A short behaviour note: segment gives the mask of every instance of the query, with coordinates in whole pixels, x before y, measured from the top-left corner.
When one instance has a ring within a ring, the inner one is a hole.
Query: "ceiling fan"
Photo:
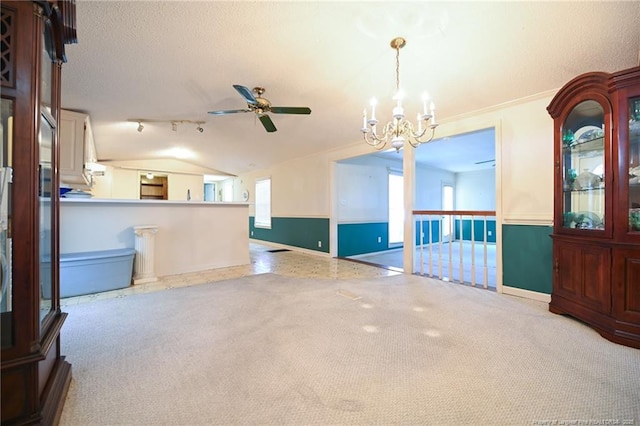
[[[210,111],[209,114],[218,115],[223,115],[236,113],[255,112],[267,132],[274,132],[277,130],[271,119],[266,113],[269,112],[276,114],[311,114],[311,109],[307,107],[280,107],[272,106],[268,99],[262,98],[262,94],[266,91],[263,87],[255,87],[251,90],[244,86],[238,85],[233,85],[237,92],[244,98],[247,103],[247,108],[243,109],[229,110]]]

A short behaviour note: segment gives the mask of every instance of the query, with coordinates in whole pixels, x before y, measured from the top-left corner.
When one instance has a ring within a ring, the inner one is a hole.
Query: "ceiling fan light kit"
[[[272,106],[269,100],[262,97],[265,91],[265,87],[255,87],[251,90],[244,86],[240,85],[233,85],[234,89],[242,96],[247,103],[247,108],[242,109],[228,110],[210,111],[209,114],[216,115],[225,115],[239,113],[254,112],[267,132],[274,132],[278,130],[267,113],[282,114],[299,114],[308,115],[311,113],[311,109],[307,107],[282,107]]]
[[[377,102],[375,98],[371,98],[371,116],[367,119],[367,110],[363,110],[363,124],[361,129],[365,142],[379,150],[385,147],[387,143],[391,142],[392,147],[398,152],[403,148],[406,142],[415,148],[421,144],[430,142],[434,137],[437,124],[435,118],[435,106],[432,100],[429,104],[429,111],[427,107],[429,97],[425,92],[422,97],[423,105],[423,112],[417,114],[417,130],[410,121],[406,120],[402,104],[403,94],[400,88],[400,73],[399,52],[406,44],[406,39],[399,36],[391,40],[390,45],[396,52],[396,93],[394,97],[396,104],[392,111],[393,119],[383,126],[381,135],[377,133],[377,127],[378,121],[375,115],[375,109]]]

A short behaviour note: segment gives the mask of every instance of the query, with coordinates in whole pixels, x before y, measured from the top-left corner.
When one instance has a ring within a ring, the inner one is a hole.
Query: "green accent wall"
[[[424,220],[423,225],[424,232],[423,241],[424,245],[429,243],[429,223],[431,226],[432,237],[432,242],[438,242],[440,238],[439,231],[440,223],[436,220]],[[484,221],[480,220],[475,220],[473,223],[473,233],[474,241],[479,242],[484,241],[485,230]],[[496,243],[496,221],[492,219],[487,221],[486,231],[491,232],[491,236],[487,235],[487,243]],[[473,222],[469,219],[463,219],[462,224],[462,240],[471,241],[471,224]],[[454,219],[454,240],[460,240],[460,219]],[[420,244],[418,236],[420,231],[420,222],[416,221],[416,244]]]
[[[422,244],[429,244],[431,238],[431,242],[435,243],[440,241],[440,226],[439,221],[435,220],[422,220],[422,229],[423,235]],[[415,244],[420,246],[420,221],[416,221],[415,226]],[[429,226],[431,226],[431,236],[429,233]]]
[[[551,294],[552,286],[552,241],[549,235],[552,233],[553,228],[549,226],[521,225],[502,225],[502,251],[503,285],[547,294]]]
[[[270,229],[255,227],[255,217],[249,216],[249,232],[250,238],[265,241],[329,253],[329,218],[296,218],[272,217]],[[318,242],[320,242],[321,247],[318,247]]]
[[[338,224],[338,257],[344,257],[368,253],[384,251],[389,249],[388,244],[388,222],[378,222],[375,223]],[[378,243],[378,237],[382,239]]]
[[[338,224],[338,257],[344,257],[383,251],[390,250],[388,243],[388,222],[376,222],[374,223],[364,223],[342,224]],[[422,220],[424,233],[423,244],[429,244],[429,226],[431,226],[431,238],[434,243],[440,241],[439,228],[439,221],[433,220]],[[484,223],[481,221],[474,221],[474,235],[475,241],[483,241],[484,229]],[[495,229],[496,225],[495,220],[487,220],[487,231],[491,231],[492,235],[487,237],[487,241],[491,243],[495,243]],[[463,220],[463,236],[465,240],[471,240],[471,220]],[[420,221],[415,221],[416,231],[415,243],[419,246],[420,225]],[[455,220],[455,236],[458,240],[460,233],[459,224],[459,220]],[[402,244],[398,245],[394,245],[393,250],[402,247]],[[381,242],[378,244],[378,237],[381,237]]]
[[[483,220],[473,220],[473,233],[474,241],[484,241],[484,237],[485,233]],[[469,219],[462,219],[462,239],[466,241],[471,241],[471,231],[472,221]],[[491,236],[487,235],[487,242],[492,243],[496,243],[496,223],[494,219],[486,221],[487,232],[491,231]],[[455,239],[460,240],[460,219],[456,219],[454,224],[455,230]]]

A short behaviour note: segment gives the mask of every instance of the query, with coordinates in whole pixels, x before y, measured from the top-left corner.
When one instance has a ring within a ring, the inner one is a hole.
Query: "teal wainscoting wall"
[[[329,218],[296,218],[272,217],[270,229],[255,227],[255,217],[249,216],[249,232],[250,238],[265,241],[328,253],[329,251]]]
[[[474,241],[484,241],[485,231],[485,225],[484,220],[473,220],[473,237]],[[492,243],[496,243],[496,221],[493,219],[486,221],[486,228],[487,242]],[[472,221],[469,219],[462,219],[462,240],[471,241],[471,233]],[[454,224],[455,230],[455,239],[460,240],[460,219],[456,219]]]
[[[488,243],[496,243],[496,222],[494,218],[486,221],[486,233],[485,231],[485,224],[483,220],[477,220],[473,221],[473,235],[474,241],[479,242],[484,241],[485,232]],[[431,225],[431,242],[439,242],[440,238],[440,226],[439,221],[433,220],[422,220],[423,228],[423,244],[429,244],[429,225]],[[462,240],[471,241],[471,233],[472,221],[469,219],[462,219]],[[454,239],[459,240],[461,235],[460,228],[460,219],[454,219]],[[416,244],[419,244],[419,237],[418,239],[420,222],[416,221]]]
[[[389,249],[388,244],[388,222],[377,222],[375,223],[366,223],[338,224],[338,257],[345,257],[368,253],[384,251]],[[377,241],[380,236],[380,242]]]
[[[440,226],[439,221],[433,220],[424,220],[420,221],[415,221],[415,244],[420,246],[420,238],[419,238],[421,229],[420,227],[422,222],[422,229],[423,235],[422,244],[429,244],[430,241],[436,243],[440,241]],[[429,231],[429,226],[431,227],[431,231]]]
[[[523,225],[502,225],[503,285],[551,295],[552,287],[552,241],[549,235],[552,233],[553,228],[549,226]]]

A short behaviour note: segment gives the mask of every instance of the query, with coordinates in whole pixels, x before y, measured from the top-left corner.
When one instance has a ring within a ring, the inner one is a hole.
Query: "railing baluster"
[[[452,253],[453,247],[453,234],[454,230],[453,215],[450,215],[449,225],[448,246],[449,250],[449,254],[448,258],[449,260],[448,265],[449,263],[448,276],[448,281],[453,281],[453,251]]]
[[[475,256],[475,215],[471,215],[470,224],[471,222],[471,284],[474,288],[476,284],[476,279]]]
[[[442,216],[439,216],[438,222],[439,232],[439,240],[438,242],[439,246],[438,255],[439,259],[438,264],[439,270],[438,275],[441,280],[443,277],[443,267],[442,250],[443,232],[444,232],[442,224]]]
[[[429,215],[429,240],[428,238],[429,244],[429,276],[433,278],[433,270],[432,265],[433,261],[432,254],[433,239],[432,230],[432,215]]]
[[[484,272],[483,288],[484,286],[485,290],[488,286],[488,272],[487,261],[488,263],[487,254],[487,238],[488,234],[487,225],[487,217],[485,214],[484,219]]]
[[[424,243],[423,238],[424,233],[423,232],[423,216],[421,215],[419,216],[420,224],[420,233],[419,242],[420,254],[419,258],[420,266],[419,270],[421,276],[424,276],[424,264],[423,247]]]

